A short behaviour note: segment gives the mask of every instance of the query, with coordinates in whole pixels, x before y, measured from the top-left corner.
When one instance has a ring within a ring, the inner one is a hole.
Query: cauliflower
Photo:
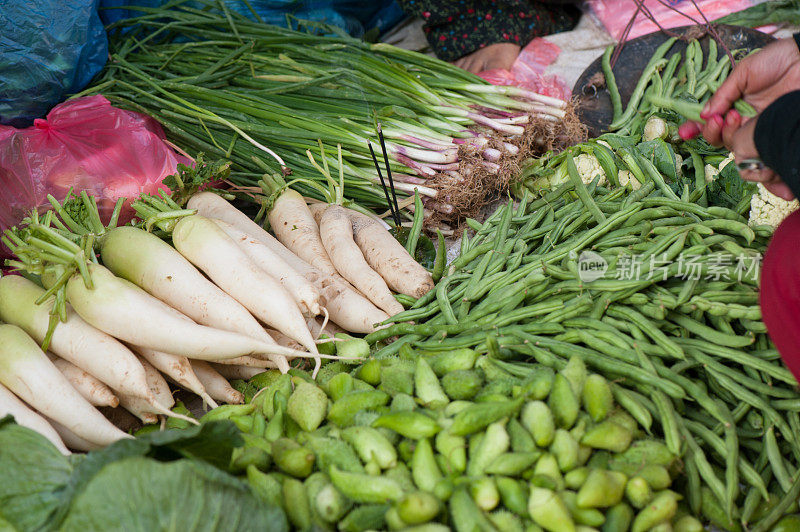
[[[710,182],[714,181],[722,170],[730,163],[734,160],[734,155],[735,154],[731,153],[719,164],[717,168],[710,164],[706,164],[704,168],[706,182]]]
[[[605,173],[596,157],[594,155],[586,154],[580,154],[573,160],[584,184],[591,184],[599,174],[600,178],[597,183],[599,185],[604,185],[606,182],[606,178]]]
[[[627,170],[620,170],[618,173],[618,181],[621,186],[625,187],[630,183],[632,190],[637,190],[641,187],[641,183],[637,180],[631,172]]]
[[[643,131],[642,139],[645,141],[649,141],[657,139],[663,139],[667,137],[668,133],[668,127],[666,122],[662,118],[655,116],[651,116],[645,124]]]
[[[767,190],[760,182],[758,185],[758,192],[752,196],[750,206],[750,214],[748,223],[752,226],[761,225],[768,225],[776,228],[783,220],[800,207],[798,200],[787,201],[778,197]]]

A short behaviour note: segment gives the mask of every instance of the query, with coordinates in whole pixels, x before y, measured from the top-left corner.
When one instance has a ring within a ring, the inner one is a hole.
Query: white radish
[[[188,207],[198,210],[199,214],[224,221],[263,243],[319,290],[330,315],[330,319],[340,326],[351,332],[366,334],[375,331],[373,324],[382,322],[389,317],[360,294],[343,279],[336,275],[326,275],[297,256],[279,241],[247,216],[218,195],[207,192],[196,194],[189,200]]]
[[[57,434],[68,448],[76,451],[87,452],[100,449],[103,447],[78,436],[61,424],[53,420],[48,420]]]
[[[48,350],[80,368],[115,390],[129,395],[146,398],[148,394],[145,372],[134,353],[113,337],[85,322],[71,307],[67,305],[67,320],[56,325]],[[20,327],[40,345],[44,340],[50,320],[49,310],[52,305],[52,298],[39,305],[34,304],[46,291],[22,276],[11,275],[0,278],[0,320]]]
[[[169,354],[143,347],[136,346],[132,346],[135,351],[155,368],[173,380],[180,386],[196,394],[202,398],[204,402],[213,408],[218,406],[216,402],[208,394],[200,381],[195,374],[188,358],[181,356]]]
[[[338,333],[345,333],[346,331],[331,321],[330,320],[323,325],[323,321],[317,318],[307,320],[307,323],[313,335],[318,338],[323,334],[331,338]]]
[[[207,274],[212,281],[247,308],[255,317],[301,343],[310,352],[316,355],[316,347],[302,315],[293,298],[280,283],[255,264],[219,226],[209,219],[199,215],[194,215],[180,219],[175,226],[172,233],[173,244],[181,254]]]
[[[375,326],[389,318],[387,314],[373,305],[369,300],[352,290],[348,289],[344,283],[332,279],[323,284],[321,292],[325,301],[325,307],[329,313],[332,322],[350,332],[368,334],[375,331]]]
[[[402,245],[384,228],[376,221],[360,213],[348,209],[347,212],[353,224],[354,240],[362,251],[365,259],[372,268],[381,275],[392,290],[416,298],[420,298],[435,286],[431,274],[415,261]]]
[[[318,226],[320,224],[322,216],[325,211],[330,204],[325,202],[315,202],[307,204],[308,208]]]
[[[263,243],[279,257],[308,281],[319,288],[318,283],[329,276],[324,275],[320,270],[312,266],[296,255],[268,232],[242,212],[237,209],[227,201],[216,194],[208,192],[202,192],[192,196],[187,204],[187,208],[196,209],[200,215],[227,223],[253,238]]]
[[[156,236],[141,229],[129,226],[114,229],[101,237],[101,255],[104,265],[116,275],[139,286],[152,295],[200,324],[249,336],[267,343],[274,343],[255,318],[238,302],[209,280],[174,248]]]
[[[213,364],[212,367],[225,378],[232,380],[237,379],[248,380],[256,375],[262,373],[267,370],[245,366],[224,365],[218,364]]]
[[[268,330],[268,333],[274,338],[276,342],[280,345],[297,349],[302,347],[294,340],[288,337],[277,331],[273,330]],[[315,318],[310,318],[307,322],[307,324],[314,319]],[[309,328],[310,332],[314,332]]]
[[[152,409],[150,404],[136,397],[128,396],[124,394],[119,394],[120,406],[141,420],[146,425],[158,423],[159,419],[157,415],[152,412]]]
[[[193,360],[191,363],[196,375],[210,396],[219,401],[231,404],[240,404],[244,403],[244,396],[238,391],[234,389],[226,379],[207,362],[197,360]]]
[[[81,276],[76,274],[67,283],[67,298],[77,313],[90,324],[127,343],[146,347],[160,351],[197,359],[214,360],[231,358],[256,353],[284,356],[305,356],[307,354],[276,345],[272,345],[243,335],[193,323],[186,317],[182,318],[175,316],[175,310],[128,281],[116,277],[107,269],[97,264],[88,264],[94,288],[87,288]],[[191,292],[184,296],[191,299]]]
[[[29,407],[4,386],[0,383],[0,419],[8,415],[12,415],[17,424],[33,430],[46,438],[63,454],[68,455],[70,452],[50,422]]]
[[[353,229],[351,219],[348,215],[347,210],[337,205],[329,205],[321,215],[319,229],[325,249],[338,272],[348,281],[365,295],[377,306],[391,316],[404,310],[403,306],[395,299],[383,278],[370,267],[360,249],[353,239]]]
[[[126,396],[122,394],[119,397],[121,405],[127,410],[141,419],[144,423],[149,424],[155,423],[159,419],[154,414],[162,414],[174,406],[175,402],[168,384],[161,374],[145,358],[139,358],[146,372],[148,386],[152,394],[156,399],[161,408],[156,408],[151,404],[134,397]],[[195,423],[197,422],[193,419],[183,416],[175,416]]]
[[[220,220],[213,220],[242,250],[255,264],[279,281],[282,285],[292,296],[305,317],[311,317],[321,314],[320,301],[321,297],[318,290],[308,281],[288,264],[268,246],[232,225]]]
[[[272,361],[266,360],[251,356],[244,356],[232,359],[213,361],[217,364],[227,365],[238,365],[262,369],[269,368],[278,368]]]
[[[295,191],[288,189],[276,198],[272,207],[268,214],[270,225],[278,239],[289,249],[299,257],[325,274],[331,275],[336,273],[336,269],[328,256],[322,243],[318,227],[311,212],[302,196]]]
[[[47,354],[55,366],[65,377],[76,390],[92,405],[98,407],[104,406],[115,407],[119,406],[119,400],[111,389],[105,384],[80,368],[69,362],[54,355]]]
[[[297,261],[301,260],[270,234],[246,215],[226,200],[218,195],[210,192],[201,192],[192,196],[185,207],[196,210],[200,215],[227,223],[270,247],[276,254],[296,270]]]
[[[130,436],[114,426],[97,410],[92,406],[75,390],[30,337],[20,328],[14,325],[4,324],[0,326],[0,382],[21,399],[46,416],[58,421],[77,435],[89,441],[102,445],[106,445]]]

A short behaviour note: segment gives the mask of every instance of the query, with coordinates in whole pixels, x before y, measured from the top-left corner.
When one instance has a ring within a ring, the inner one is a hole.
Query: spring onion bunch
[[[145,15],[112,26],[111,60],[90,93],[101,93],[120,106],[147,113],[163,123],[169,138],[184,148],[230,159],[233,163],[233,183],[254,187],[262,173],[282,170],[302,179],[293,185],[303,194],[320,198],[319,175],[305,154],[320,142],[342,146],[348,198],[372,208],[385,207],[367,142],[376,140],[376,124],[381,124],[398,190],[408,196],[416,189],[429,201],[437,196],[443,180],[455,185],[476,173],[489,175],[503,173],[505,160],[518,158],[525,149],[526,125],[537,119],[556,120],[564,117],[566,102],[515,87],[496,86],[442,61],[384,44],[369,44],[343,35],[329,37],[267,25],[225,11],[224,6],[212,1],[180,3],[161,9],[138,8]],[[332,155],[326,163],[338,171],[338,161]],[[445,200],[437,208],[448,211]]]

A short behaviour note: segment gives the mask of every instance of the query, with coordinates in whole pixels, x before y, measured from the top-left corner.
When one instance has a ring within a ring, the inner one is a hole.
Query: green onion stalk
[[[111,59],[93,86],[80,95],[102,93],[118,106],[149,114],[163,125],[170,140],[184,149],[232,160],[232,183],[254,188],[264,173],[291,172],[302,179],[291,185],[304,195],[320,199],[318,191],[304,178],[322,180],[305,155],[319,143],[342,146],[347,198],[373,210],[387,207],[367,143],[377,144],[376,130],[382,127],[397,192],[412,197],[416,189],[428,204],[437,202],[442,181],[458,185],[471,174],[501,174],[504,160],[523,158],[527,125],[537,120],[557,121],[564,117],[566,102],[517,87],[495,86],[456,67],[424,55],[383,44],[370,44],[343,35],[321,36],[307,27],[303,32],[264,24],[225,10],[223,5],[211,0],[174,2],[163,8],[134,8],[144,15],[109,26]],[[326,162],[338,172],[337,157],[330,156]]]

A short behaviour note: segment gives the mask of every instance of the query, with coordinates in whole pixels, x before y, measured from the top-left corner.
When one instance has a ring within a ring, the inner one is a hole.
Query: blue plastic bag
[[[250,6],[240,0],[225,0],[225,6],[232,11],[254,19],[253,12],[265,23],[286,27],[287,21],[286,16],[289,15],[297,19],[324,23],[341,28],[354,37],[360,38],[368,31],[376,29],[380,33],[387,31],[406,17],[396,0],[249,0]],[[169,1],[167,0],[101,0],[101,17],[106,26],[121,19],[139,16],[141,12],[131,9],[124,9],[123,6],[132,5],[157,8]]]
[[[106,63],[108,51],[106,35],[97,11],[98,0],[3,0],[0,4],[0,95],[0,123],[17,127],[28,127],[35,118],[43,117],[50,109],[68,95],[84,88]]]

